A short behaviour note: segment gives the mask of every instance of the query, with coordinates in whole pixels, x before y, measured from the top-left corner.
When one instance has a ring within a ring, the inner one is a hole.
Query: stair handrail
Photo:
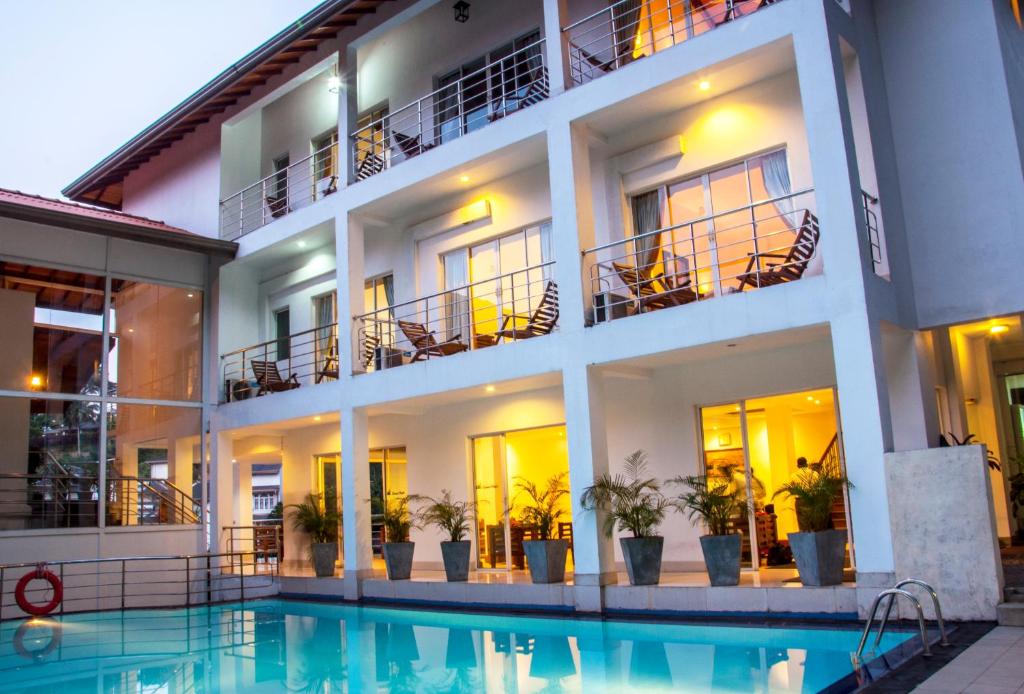
[[[940,633],[940,645],[945,647],[950,645],[948,640],[941,609],[940,601],[934,588],[929,584],[923,580],[912,578],[908,578],[900,581],[895,584],[894,588],[899,589],[912,585],[920,587],[925,589],[931,597],[936,616],[936,619]],[[873,647],[877,648],[880,642],[881,638],[890,616],[895,599],[895,596],[891,596],[887,604],[886,609],[880,622],[880,627]]]
[[[919,601],[914,595],[907,591],[899,588],[890,588],[880,592],[873,601],[867,621],[856,651],[853,656],[853,662],[857,664],[861,663],[861,657],[867,641],[878,607],[883,599],[891,595],[890,600],[895,600],[896,597],[903,597],[909,600],[915,607],[923,650],[922,653],[924,657],[931,657],[932,653],[929,646],[923,610]],[[879,634],[876,645],[881,637]]]

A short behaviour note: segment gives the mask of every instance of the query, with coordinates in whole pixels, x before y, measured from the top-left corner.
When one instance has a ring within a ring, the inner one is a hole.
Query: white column
[[[938,435],[934,380],[930,357],[929,342],[926,334],[887,325],[882,330],[893,433],[893,448],[897,451],[917,450],[934,446]]]
[[[210,438],[211,447],[210,476],[210,497],[208,501],[210,509],[210,551],[216,553],[226,551],[227,537],[222,528],[232,523],[233,497],[233,442],[229,432],[213,431]]]
[[[569,466],[569,482],[572,506],[574,557],[574,583],[576,587],[577,609],[585,611],[600,611],[602,604],[601,586],[616,582],[613,541],[602,532],[601,519],[597,513],[583,509],[579,502],[585,488],[591,485],[596,477],[609,472],[607,449],[603,385],[600,374],[581,363],[567,365],[563,370],[563,384]]]
[[[548,131],[548,157],[550,190],[552,205],[552,230],[555,260],[554,274],[559,287],[559,301],[560,307],[559,330],[563,332],[580,331],[584,329],[583,319],[591,301],[592,291],[580,250],[593,244],[594,225],[593,221],[589,151],[584,130],[572,127],[569,123],[554,123]]]
[[[355,49],[347,47],[338,54],[338,73],[341,83],[341,88],[338,95],[338,155],[340,159],[338,170],[342,173],[338,186],[345,186],[354,181],[354,164],[350,135],[356,128],[358,117],[358,106],[357,95],[358,75]]]
[[[568,23],[568,5],[567,0],[543,0],[544,30],[545,43],[544,47],[546,64],[548,69],[550,94],[554,96],[570,88],[571,75],[569,69],[567,38],[561,33],[561,27]]]
[[[234,462],[232,467],[233,510],[232,517],[233,524],[239,526],[252,526],[252,464],[247,462]],[[242,533],[239,537],[249,537],[250,533]]]
[[[838,41],[828,28],[829,0],[804,3],[807,12],[793,37],[821,231],[821,244],[828,289],[822,299],[828,303],[847,472],[854,486],[850,494],[853,531],[858,573],[891,574],[894,566],[883,454],[893,446],[879,322],[872,317],[866,297],[866,284],[872,271],[860,204],[860,187],[853,133]]]
[[[372,576],[371,513],[370,500],[368,418],[365,410],[343,407],[341,411],[343,543],[344,579],[346,599],[352,600],[360,598],[362,581]]]
[[[337,273],[338,315],[339,367],[343,376],[354,370],[361,370],[359,335],[360,326],[353,323],[352,317],[363,313],[364,303],[364,236],[362,222],[353,216],[344,213],[335,218]]]

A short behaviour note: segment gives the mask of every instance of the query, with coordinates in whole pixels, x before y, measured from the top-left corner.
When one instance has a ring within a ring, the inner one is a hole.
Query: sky
[[[0,0],[0,187],[59,198],[61,189],[251,50],[317,5],[320,0]]]

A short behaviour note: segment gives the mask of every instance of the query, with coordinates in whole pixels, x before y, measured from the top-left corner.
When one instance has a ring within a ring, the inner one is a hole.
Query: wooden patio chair
[[[457,334],[443,342],[438,342],[433,331],[429,331],[423,324],[407,321],[399,320],[398,324],[405,336],[416,349],[411,361],[414,362],[432,357],[438,357],[447,356],[468,350],[468,345],[460,341],[461,334]]]
[[[700,297],[699,293],[693,286],[688,259],[682,256],[676,256],[667,250],[663,252],[665,273],[653,278],[652,287],[656,293],[640,299],[641,309],[656,310],[672,306],[679,306],[697,301]]]
[[[357,181],[364,180],[383,171],[384,167],[384,160],[380,155],[367,153],[359,161],[356,168],[356,177]]]
[[[369,369],[375,362],[377,348],[380,346],[380,340],[376,335],[368,334],[364,334],[362,342],[362,363],[365,369]]]
[[[550,334],[557,325],[559,314],[557,284],[549,279],[540,301],[531,315],[513,313],[504,315],[501,329],[495,333],[495,337],[515,340],[524,339]],[[517,326],[516,320],[526,320],[525,324]]]
[[[335,379],[339,379],[339,363],[337,347],[337,339],[332,336],[331,343],[326,353],[323,357],[323,361],[318,370],[315,379],[315,383],[319,384],[326,378]]]
[[[409,136],[399,132],[395,131],[391,135],[407,160],[434,147],[434,144],[422,144],[419,136]]]
[[[259,386],[258,397],[268,393],[287,391],[300,387],[296,374],[292,373],[287,380],[282,378],[275,361],[251,360],[251,367]]]
[[[278,196],[266,196],[266,203],[272,217],[277,218],[282,217],[292,210],[288,207],[287,195],[282,195]]]
[[[570,555],[574,562],[573,527],[571,521],[558,521],[557,530],[558,539],[563,539],[568,541],[568,548]]]
[[[738,291],[742,291],[746,285],[754,288],[778,285],[801,279],[810,260],[814,255],[820,236],[818,220],[810,211],[806,211],[794,241],[785,254],[775,253],[748,253],[749,259],[745,272],[738,277]],[[765,258],[781,261],[776,263],[761,263]]]

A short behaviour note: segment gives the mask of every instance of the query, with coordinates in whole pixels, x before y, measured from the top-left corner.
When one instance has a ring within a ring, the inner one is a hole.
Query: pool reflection
[[[818,691],[851,673],[849,657],[858,635],[850,631],[677,625],[436,612],[275,601],[263,601],[244,605],[172,611],[143,611],[69,616],[30,628],[18,623],[0,623],[0,691],[33,691],[60,687],[63,694],[78,692],[359,692],[547,692],[580,691],[793,692]],[[907,638],[902,634],[892,634],[887,649]]]

